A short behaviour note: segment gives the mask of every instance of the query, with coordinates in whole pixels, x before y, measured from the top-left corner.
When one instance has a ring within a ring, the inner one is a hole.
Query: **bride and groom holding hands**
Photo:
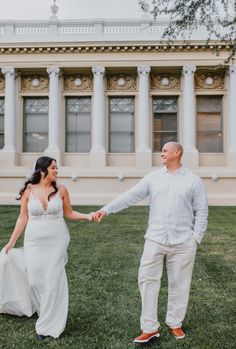
[[[166,322],[171,332],[176,339],[183,339],[185,335],[182,325],[187,309],[193,268],[197,246],[201,241],[207,227],[207,195],[201,179],[196,175],[182,166],[180,161],[184,150],[179,143],[169,142],[164,145],[161,154],[163,167],[148,174],[137,184],[132,188],[95,213],[85,214],[73,210],[71,206],[68,191],[65,187],[56,183],[57,171],[57,165],[56,160],[45,156],[39,158],[36,162],[33,174],[25,183],[19,194],[21,205],[20,213],[9,241],[0,254],[0,313],[6,313],[20,316],[25,315],[30,316],[34,313],[38,312],[38,318],[36,322],[36,339],[43,340],[48,336],[58,338],[65,329],[68,311],[68,289],[65,268],[67,260],[67,249],[69,242],[69,233],[63,217],[74,220],[100,221],[107,215],[118,212],[148,197],[150,206],[148,227],[145,237],[144,249],[140,264],[138,280],[142,303],[141,319],[140,320],[142,333],[134,339],[134,343],[147,343],[155,337],[160,337],[159,328],[160,324],[157,317],[158,297],[162,273],[164,256],[166,256],[166,265],[169,283]],[[24,239],[24,248],[14,248],[16,241],[25,230]]]

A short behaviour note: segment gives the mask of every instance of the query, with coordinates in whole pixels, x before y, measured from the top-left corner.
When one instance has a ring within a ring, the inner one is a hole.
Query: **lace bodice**
[[[29,219],[53,219],[62,218],[63,216],[63,203],[60,194],[59,190],[50,200],[47,204],[47,208],[44,208],[42,204],[38,198],[31,192],[29,197],[28,204],[28,213]]]

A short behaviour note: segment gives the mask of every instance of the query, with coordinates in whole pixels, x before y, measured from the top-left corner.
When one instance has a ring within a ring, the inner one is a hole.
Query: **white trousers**
[[[142,303],[142,310],[140,322],[142,330],[147,333],[155,332],[159,328],[160,324],[157,317],[158,300],[158,296],[161,283],[164,256],[166,256],[166,264],[168,279],[168,301],[166,319],[166,323],[169,327],[174,328],[181,327],[187,310],[192,274],[197,247],[197,243],[192,236],[188,241],[180,244],[169,246],[158,243],[150,240],[146,240],[139,270],[139,286]]]

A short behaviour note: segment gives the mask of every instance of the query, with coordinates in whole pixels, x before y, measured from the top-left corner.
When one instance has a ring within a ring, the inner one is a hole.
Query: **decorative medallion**
[[[118,74],[114,75],[108,75],[107,80],[107,90],[128,90],[132,91],[136,90],[136,75],[134,74],[122,74],[116,75]]]
[[[49,87],[49,78],[46,76],[36,75],[32,75],[30,76],[22,76],[21,79],[21,89],[24,91],[31,91],[29,92],[38,91],[47,91]]]
[[[70,91],[73,90],[87,90],[92,91],[93,88],[92,77],[91,75],[84,75],[76,74],[78,75],[74,75],[66,76],[64,78],[64,90]]]
[[[0,90],[1,92],[4,91],[5,87],[5,80],[3,76],[0,76]]]
[[[224,89],[224,72],[217,73],[213,72],[199,72],[195,73],[195,88],[198,89],[217,89],[219,90]]]
[[[180,73],[160,73],[154,74],[155,73],[151,74],[151,89],[167,90],[172,89],[176,89],[176,90],[180,88]]]

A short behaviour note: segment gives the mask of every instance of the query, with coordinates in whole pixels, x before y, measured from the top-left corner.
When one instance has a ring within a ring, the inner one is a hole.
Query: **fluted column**
[[[16,77],[15,69],[11,67],[5,67],[1,70],[5,78],[5,92],[4,111],[5,109],[4,116],[4,147],[1,151],[0,158],[1,158],[1,162],[9,166],[14,166],[16,163],[16,117],[15,102],[16,104],[15,95],[15,75]]]
[[[136,163],[137,167],[148,168],[146,167],[151,167],[152,163],[152,155],[151,150],[149,146],[149,80],[150,66],[139,66],[137,69],[139,76],[139,85],[138,108],[138,133],[137,142],[136,159]]]
[[[227,159],[228,165],[231,166],[236,167],[236,65],[231,65],[229,69],[229,78],[228,99],[228,130]]]
[[[194,72],[196,71],[196,67],[193,65],[188,65],[183,67],[183,143],[184,153],[183,160],[186,164],[186,165],[190,167],[194,167],[198,166],[198,152],[195,145],[196,143],[196,107],[194,89]]]
[[[104,144],[105,140],[105,113],[104,98],[105,100],[104,91],[104,78],[105,68],[101,66],[97,66],[92,68],[93,76],[94,74],[93,91],[93,95],[92,118],[92,145],[90,153],[90,164],[92,167],[96,166],[100,167],[104,167],[106,165],[105,158],[105,148]]]
[[[60,71],[59,67],[51,67],[46,70],[49,75],[49,112],[48,119],[49,117],[48,128],[48,148],[44,152],[54,157],[59,161],[60,157],[60,144],[61,124],[60,119],[59,100],[60,96],[59,95],[59,77]]]

